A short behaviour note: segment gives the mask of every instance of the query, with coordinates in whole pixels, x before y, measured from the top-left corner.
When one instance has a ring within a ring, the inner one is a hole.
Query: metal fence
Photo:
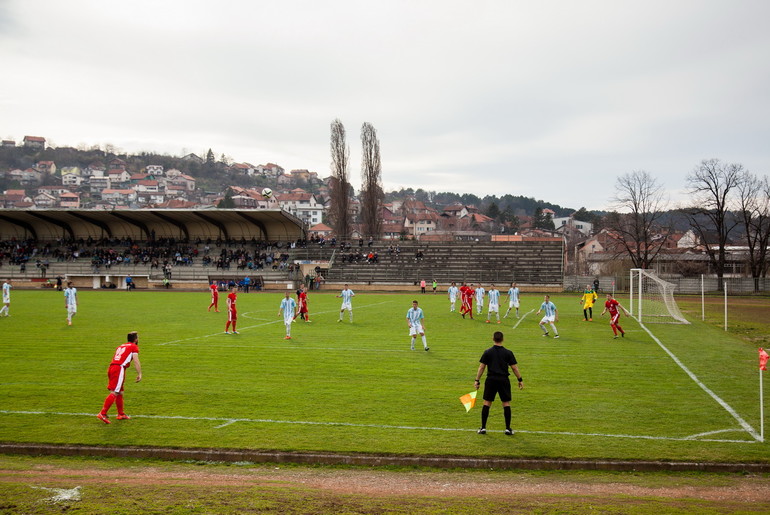
[[[723,291],[720,287],[718,277],[672,277],[661,276],[662,279],[675,285],[675,294],[700,294],[702,286],[705,293],[718,293]],[[727,289],[728,295],[741,295],[758,293],[763,294],[770,294],[770,278],[724,277],[723,282]],[[599,292],[629,292],[629,275],[623,276],[598,276],[600,284]],[[568,292],[582,292],[587,284],[592,286],[597,276],[564,276],[564,290]]]

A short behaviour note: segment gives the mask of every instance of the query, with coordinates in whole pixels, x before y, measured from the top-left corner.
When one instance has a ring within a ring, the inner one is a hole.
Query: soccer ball
[[[273,193],[273,191],[269,188],[264,188],[261,193],[262,193],[262,196],[268,199],[272,197]]]

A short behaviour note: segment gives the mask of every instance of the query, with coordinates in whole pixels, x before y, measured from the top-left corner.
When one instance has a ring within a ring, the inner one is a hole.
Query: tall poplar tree
[[[362,177],[361,210],[362,231],[366,236],[377,238],[381,236],[382,223],[381,214],[381,208],[384,195],[381,183],[381,168],[380,145],[375,128],[370,123],[366,122],[361,127],[362,157],[361,173]]]
[[[338,118],[331,123],[331,135],[330,140],[332,180],[330,185],[331,189],[331,204],[329,216],[337,237],[342,241],[348,240],[350,233],[349,194],[349,183],[347,170],[349,158],[349,148],[346,143],[346,134],[344,126]]]

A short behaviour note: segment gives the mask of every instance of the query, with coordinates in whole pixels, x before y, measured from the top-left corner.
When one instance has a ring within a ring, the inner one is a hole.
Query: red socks
[[[101,414],[106,415],[108,411],[114,402],[119,399],[119,406],[123,407],[122,406],[122,400],[121,396],[117,396],[111,392],[105,400]]]

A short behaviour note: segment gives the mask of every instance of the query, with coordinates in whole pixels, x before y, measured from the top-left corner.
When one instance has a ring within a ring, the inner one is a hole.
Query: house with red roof
[[[78,194],[71,192],[66,192],[59,195],[59,207],[64,208],[71,208],[75,209],[80,208],[80,197]]]
[[[38,149],[43,150],[45,149],[46,139],[42,137],[32,136],[25,136],[23,140],[23,146],[26,148]]]

